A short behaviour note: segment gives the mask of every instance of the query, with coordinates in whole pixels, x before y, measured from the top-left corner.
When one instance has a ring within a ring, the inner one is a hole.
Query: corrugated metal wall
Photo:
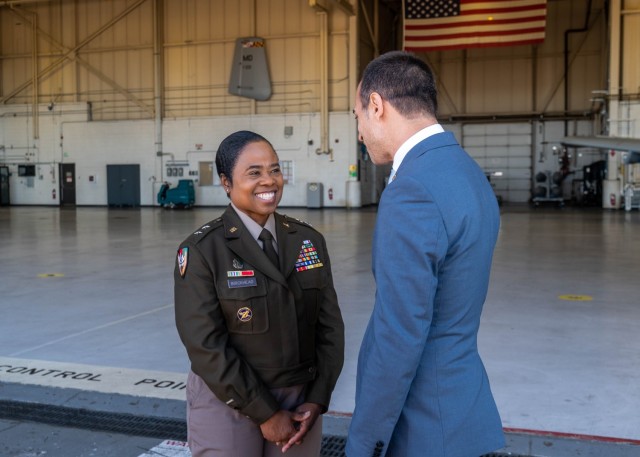
[[[319,111],[320,22],[315,11],[306,1],[290,0],[113,0],[107,1],[87,0],[26,3],[0,9],[2,36],[2,90],[0,98],[4,103],[32,103],[33,88],[29,81],[34,73],[34,60],[39,74],[38,99],[40,103],[84,101],[91,102],[93,119],[132,119],[154,117],[154,16],[157,12],[164,84],[162,93],[166,117],[312,112]],[[257,104],[248,99],[229,95],[227,91],[236,37],[257,36],[265,38],[273,90],[271,100]],[[349,111],[348,16],[337,9],[329,15],[329,108],[333,111]],[[33,59],[34,39],[37,46],[38,59]]]
[[[159,36],[164,65],[162,94],[167,117],[199,116],[319,111],[319,51],[320,21],[306,0],[83,0],[63,1],[26,2],[0,8],[2,73],[1,97],[2,103],[33,103],[33,53],[37,51],[38,102],[91,101],[95,119],[127,119],[152,117],[154,102],[154,14],[158,11]],[[564,111],[564,31],[582,27],[587,15],[587,2],[580,0],[550,0],[548,4],[547,37],[543,45],[449,51],[424,55],[438,73],[441,88],[441,114],[547,112]],[[595,0],[588,18],[589,30],[569,35],[570,82],[567,108],[571,111],[589,109],[591,90],[606,89],[606,18],[604,0]],[[274,94],[269,101],[257,103],[227,94],[235,39],[244,36],[259,36],[267,39],[267,51]],[[349,60],[348,16],[335,7],[329,17],[330,79],[329,99],[331,111],[348,111],[351,107],[349,84]],[[626,59],[622,82],[626,88],[638,83],[640,59]],[[638,15],[625,16],[625,43],[640,43]],[[398,30],[385,27],[378,39],[388,45],[395,43],[386,35]],[[391,12],[382,9],[380,20],[385,23],[395,20]]]

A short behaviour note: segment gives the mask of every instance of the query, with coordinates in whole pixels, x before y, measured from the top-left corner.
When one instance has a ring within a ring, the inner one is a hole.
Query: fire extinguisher
[[[331,187],[328,191],[328,196],[331,201],[333,198],[333,190]]]
[[[52,199],[55,200],[56,198],[56,190],[54,189],[52,189]]]

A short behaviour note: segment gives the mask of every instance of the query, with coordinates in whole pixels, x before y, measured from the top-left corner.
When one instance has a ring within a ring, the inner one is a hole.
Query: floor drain
[[[322,439],[321,457],[344,457],[345,455],[346,438],[338,436],[324,435]]]

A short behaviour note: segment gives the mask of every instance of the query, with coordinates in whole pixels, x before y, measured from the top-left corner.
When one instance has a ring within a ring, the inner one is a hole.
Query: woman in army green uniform
[[[344,327],[335,291],[324,237],[307,224],[275,212],[283,192],[283,179],[277,155],[266,138],[252,132],[240,131],[229,136],[221,143],[216,156],[217,171],[231,203],[222,216],[200,227],[179,246],[175,270],[175,308],[177,329],[192,364],[187,385],[187,414],[189,446],[194,457],[224,456],[263,457],[280,455],[283,451],[292,456],[319,456],[322,432],[321,415],[327,410],[332,392],[343,364]]]

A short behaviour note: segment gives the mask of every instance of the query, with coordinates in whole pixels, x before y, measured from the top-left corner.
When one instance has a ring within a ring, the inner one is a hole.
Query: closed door
[[[135,207],[140,206],[140,167],[138,163],[131,165],[107,165],[107,194],[109,206],[130,207]]]
[[[75,164],[64,163],[60,165],[59,169],[60,173],[60,204],[63,206],[71,206],[76,204],[76,187],[75,168]]]
[[[5,166],[0,166],[0,205],[10,205],[10,197],[9,176],[9,168]]]

